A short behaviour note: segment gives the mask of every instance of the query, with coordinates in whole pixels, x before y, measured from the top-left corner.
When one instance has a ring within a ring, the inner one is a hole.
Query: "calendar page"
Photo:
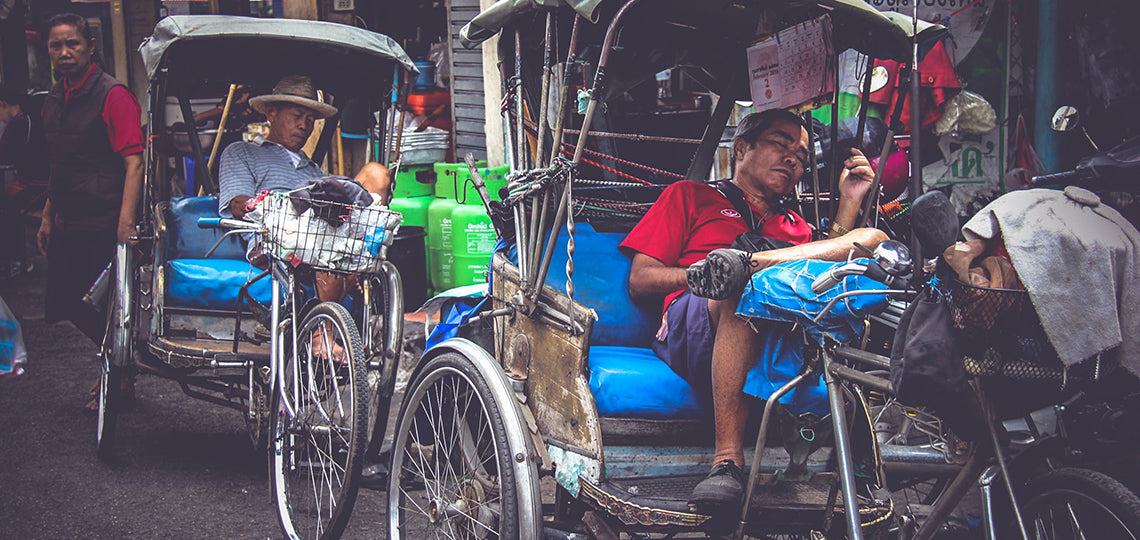
[[[771,108],[790,108],[834,92],[836,60],[829,16],[826,15],[780,31],[774,35],[747,48],[751,91],[754,109],[758,111]]]

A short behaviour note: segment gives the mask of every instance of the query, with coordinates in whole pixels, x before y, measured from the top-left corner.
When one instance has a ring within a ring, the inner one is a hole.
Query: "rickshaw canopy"
[[[837,28],[842,29],[837,40],[837,52],[851,48],[874,57],[906,61],[909,57],[908,47],[914,34],[914,26],[910,18],[900,13],[879,11],[861,0],[817,0],[813,2],[788,1],[781,3],[752,0],[735,0],[731,2],[708,2],[704,0],[672,0],[664,2],[652,2],[652,10],[684,12],[687,4],[708,8],[710,12],[716,12],[715,5],[732,5],[744,11],[719,10],[735,16],[745,13],[776,15],[813,6],[830,13]],[[598,22],[598,8],[604,4],[618,6],[619,2],[603,0],[499,0],[471,20],[460,32],[460,39],[465,47],[473,48],[496,34],[514,18],[542,7],[555,7],[565,5],[592,22]],[[946,27],[918,20],[919,45],[928,47],[948,33]],[[679,20],[683,24],[691,21]]]
[[[760,36],[757,29],[763,27],[772,32],[827,14],[831,16],[835,52],[853,49],[873,57],[908,61],[912,53],[914,25],[910,18],[901,14],[880,12],[860,0],[828,0],[775,2],[758,0],[656,0],[642,2],[631,8],[625,19],[607,70],[608,83],[602,98],[607,99],[647,79],[660,70],[680,66],[713,92],[747,99],[745,49]],[[524,24],[540,8],[567,6],[589,21],[596,22],[592,32],[604,31],[603,23],[612,19],[625,0],[501,0],[479,14],[460,31],[460,40],[467,47],[475,47],[509,25],[518,24],[525,34],[541,32],[541,25]],[[918,25],[918,44],[921,56],[949,31],[944,27],[919,20]]]
[[[157,23],[152,34],[139,47],[149,79],[154,81],[163,63],[177,61],[179,78],[188,83],[197,81],[205,74],[227,81],[259,81],[268,85],[286,73],[305,73],[319,80],[332,80],[334,86],[379,84],[391,80],[393,63],[408,72],[418,73],[413,62],[399,45],[387,36],[356,27],[328,22],[213,15],[168,16]]]

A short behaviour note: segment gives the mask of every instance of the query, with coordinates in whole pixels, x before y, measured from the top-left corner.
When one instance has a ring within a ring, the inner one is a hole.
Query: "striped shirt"
[[[259,136],[252,142],[239,141],[229,145],[221,155],[219,179],[220,186],[219,201],[219,214],[226,218],[233,217],[228,206],[235,197],[242,196],[253,197],[262,191],[285,191],[295,189],[307,180],[327,176],[323,170],[301,152],[296,153],[301,159],[295,164],[288,150],[281,146]]]

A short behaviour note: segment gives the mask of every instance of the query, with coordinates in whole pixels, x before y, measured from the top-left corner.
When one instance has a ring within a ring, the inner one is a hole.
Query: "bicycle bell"
[[[893,275],[898,276],[908,274],[912,269],[913,263],[909,248],[904,244],[896,240],[886,240],[878,245],[873,251],[872,256],[884,270]]]

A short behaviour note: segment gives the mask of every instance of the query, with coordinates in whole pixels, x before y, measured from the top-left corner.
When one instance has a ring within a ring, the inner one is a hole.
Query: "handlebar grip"
[[[1056,173],[1037,176],[1032,178],[1031,183],[1032,187],[1039,187],[1055,185],[1065,186],[1074,184],[1085,179],[1085,175],[1079,170],[1072,170]]]
[[[204,217],[197,220],[197,226],[202,229],[221,228],[222,217],[208,218]]]
[[[824,273],[813,281],[811,288],[812,292],[817,295],[823,294],[823,293],[837,285],[841,279],[841,278],[835,274],[838,267]]]

